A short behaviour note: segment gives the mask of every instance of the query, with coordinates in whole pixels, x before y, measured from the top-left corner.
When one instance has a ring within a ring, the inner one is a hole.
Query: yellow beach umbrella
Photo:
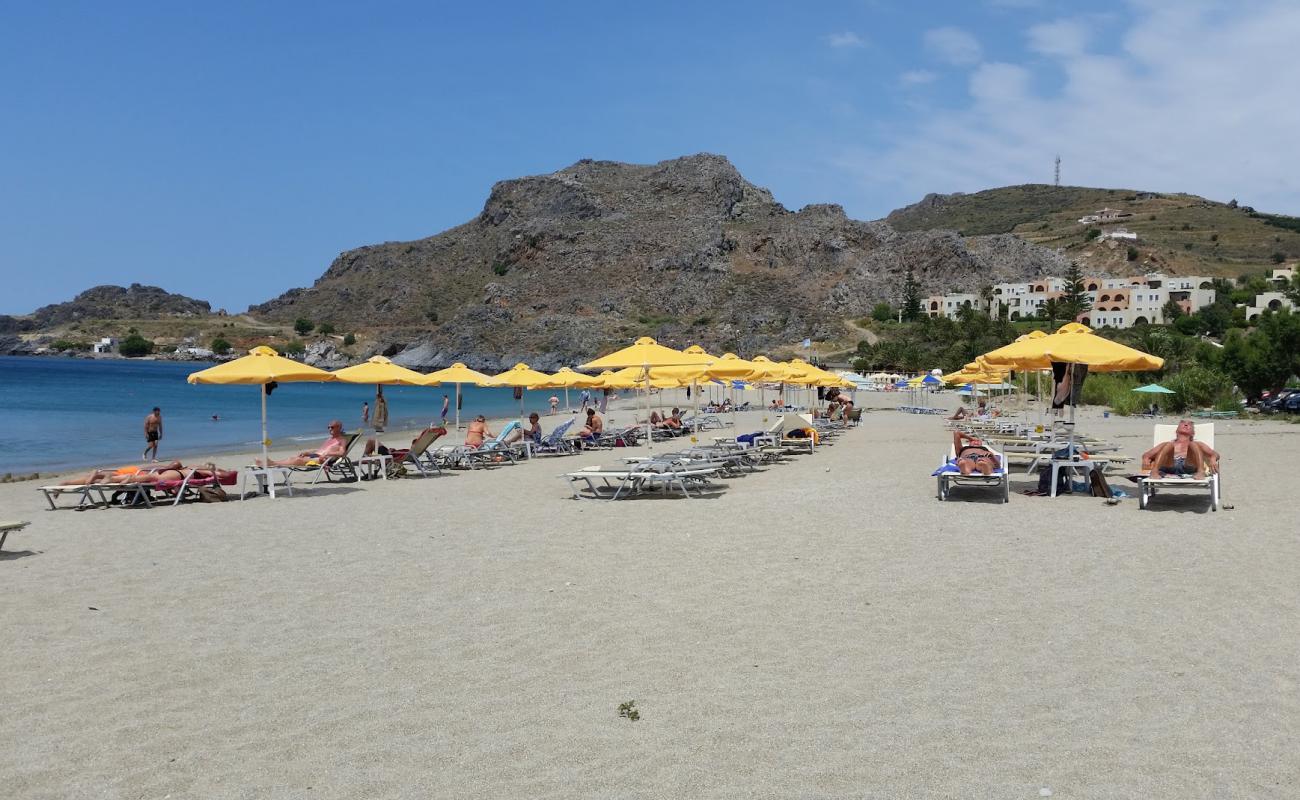
[[[459,430],[459,413],[461,405],[460,388],[462,384],[485,385],[491,380],[490,376],[471,369],[461,362],[455,362],[449,367],[424,375],[424,386],[435,386],[445,383],[451,383],[455,385],[456,402],[455,407],[455,425]]]
[[[290,382],[329,382],[337,380],[334,374],[281,356],[273,349],[265,345],[255,347],[244,357],[190,374],[186,379],[190,384],[261,385],[261,420],[263,463],[267,463],[269,442],[267,434],[266,386],[271,383]]]
[[[581,369],[589,370],[606,369],[618,369],[628,367],[640,367],[647,371],[653,367],[659,367],[708,364],[714,360],[706,353],[686,353],[658,344],[652,337],[640,337],[634,344],[612,353],[581,365]],[[646,427],[646,438],[648,444],[652,441],[648,421]],[[649,407],[649,395],[647,390],[646,394],[647,416]]]
[[[669,373],[672,368],[655,368],[648,371],[642,368],[634,367],[628,367],[612,373],[619,379],[633,382],[637,387],[666,389],[679,388],[691,381]]]
[[[540,388],[598,388],[601,380],[596,376],[587,375],[576,371],[568,367],[563,367],[550,377],[550,382],[544,387],[536,387]]]
[[[1087,365],[1091,371],[1152,371],[1162,369],[1164,359],[1123,345],[1095,334],[1088,327],[1078,323],[1070,323],[1063,326],[1054,334],[1020,340],[983,355],[985,363],[990,366],[1024,370],[1035,369],[1051,369],[1053,362]]]
[[[585,370],[612,369],[636,366],[648,368],[652,367],[707,364],[715,360],[706,353],[687,353],[658,344],[652,337],[640,337],[634,344],[612,353],[581,365],[580,368]]]
[[[524,407],[523,390],[528,389],[546,388],[551,379],[550,375],[533,369],[523,362],[519,362],[509,370],[498,374],[489,379],[487,386],[513,387],[519,389],[520,415],[520,424],[523,424]]]
[[[637,388],[637,384],[635,380],[623,377],[610,370],[604,370],[594,378],[599,382],[592,388],[625,389],[632,389]]]
[[[425,375],[395,364],[383,356],[375,356],[362,363],[337,370],[332,373],[338,381],[357,384],[411,385],[427,385]]]
[[[357,384],[374,384],[376,388],[376,396],[374,418],[374,427],[377,432],[382,431],[387,421],[387,406],[383,402],[381,385],[425,385],[425,375],[395,364],[384,356],[375,356],[362,363],[332,372],[338,381]]]

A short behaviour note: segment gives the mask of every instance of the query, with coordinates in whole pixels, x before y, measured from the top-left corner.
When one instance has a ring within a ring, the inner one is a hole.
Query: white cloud
[[[1087,48],[1091,34],[1090,28],[1082,19],[1064,19],[1033,26],[1028,31],[1029,49],[1044,55],[1056,57],[1076,57],[1082,55]]]
[[[832,34],[826,37],[828,45],[834,48],[857,48],[864,47],[866,43],[858,34],[850,31],[846,31]]]
[[[1048,57],[1061,82],[1048,89],[1027,63],[983,63],[970,74],[967,98],[946,108],[931,107],[891,135],[892,143],[875,150],[843,150],[837,164],[856,173],[870,194],[917,198],[928,192],[972,191],[1001,185],[1051,181],[1054,154],[1061,153],[1063,181],[1076,185],[1189,192],[1225,201],[1234,197],[1263,210],[1300,214],[1300,171],[1293,169],[1294,131],[1300,130],[1300,103],[1295,102],[1295,87],[1300,85],[1300,60],[1294,56],[1294,43],[1300,39],[1300,4],[1289,0],[1262,0],[1243,5],[1222,1],[1134,0],[1121,24],[1122,38],[1104,54],[1089,50],[1086,32],[1058,23],[1026,31],[1036,51]]]
[[[962,66],[974,64],[982,59],[982,48],[978,40],[971,34],[959,28],[949,26],[929,30],[924,33],[923,39],[926,49],[933,55],[942,60],[954,65]]]
[[[938,76],[934,71],[923,70],[912,70],[902,73],[899,77],[900,84],[904,86],[914,86],[926,84],[934,82]]]

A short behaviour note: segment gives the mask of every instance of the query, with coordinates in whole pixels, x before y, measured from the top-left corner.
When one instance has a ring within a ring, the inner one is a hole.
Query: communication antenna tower
[[[1059,187],[1060,185],[1060,167],[1061,159],[1058,153],[1055,158],[1054,186]]]

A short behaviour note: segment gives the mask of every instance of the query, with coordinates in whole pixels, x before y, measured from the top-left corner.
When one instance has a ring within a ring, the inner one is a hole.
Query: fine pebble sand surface
[[[1161,497],[1155,511],[1083,496],[1013,497],[1005,506],[970,488],[939,504],[930,474],[951,441],[941,419],[895,412],[896,395],[858,393],[865,423],[815,453],[734,481],[714,498],[575,502],[558,473],[586,465],[614,463],[629,451],[615,450],[432,478],[321,486],[287,497],[163,508],[49,512],[32,483],[0,486],[0,517],[32,520],[0,553],[0,796],[7,798],[1252,798],[1300,796],[1300,472],[1300,426],[1272,420],[1217,422],[1227,509],[1209,513],[1199,498]],[[1079,428],[1116,441],[1133,457],[1151,444],[1151,421],[1109,418],[1085,409]],[[760,413],[741,415],[741,431],[760,427]],[[626,701],[635,701],[639,721],[618,716]]]

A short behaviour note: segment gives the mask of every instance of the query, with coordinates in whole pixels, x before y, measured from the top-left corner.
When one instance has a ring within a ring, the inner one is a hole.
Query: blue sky
[[[1300,2],[1129,0],[1081,4],[1040,0],[855,2],[569,3],[10,3],[0,17],[0,108],[0,259],[7,282],[0,313],[25,313],[99,283],[149,282],[236,311],[316,279],[340,251],[367,244],[429,236],[477,214],[494,180],[555,170],[584,157],[648,163],[700,151],[722,153],[788,207],[837,201],[855,218],[876,218],[929,192],[971,191],[1011,183],[1051,181],[1052,155],[1061,153],[1066,183],[1192,192],[1285,213],[1300,213],[1294,134],[1300,127],[1299,82]]]

